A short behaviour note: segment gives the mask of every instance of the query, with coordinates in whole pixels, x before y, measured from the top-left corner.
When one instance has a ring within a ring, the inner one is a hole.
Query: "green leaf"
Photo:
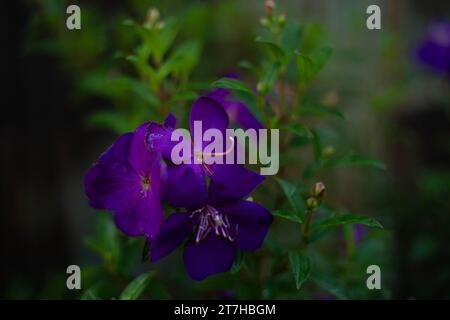
[[[83,300],[100,300],[100,299],[93,289],[86,289],[80,299]]]
[[[98,215],[96,227],[96,232],[95,237],[86,239],[86,243],[89,247],[97,252],[108,262],[116,266],[119,257],[120,251],[119,231],[115,225],[110,214],[105,212],[103,212]]]
[[[234,274],[238,273],[241,269],[245,261],[245,252],[241,250],[238,250],[234,261],[230,271],[233,275]]]
[[[271,211],[272,215],[286,219],[293,221],[293,222],[302,223],[303,221],[302,217],[296,212],[292,210],[282,209],[280,210],[275,210]]]
[[[335,279],[334,278],[329,276],[322,273],[320,273],[314,272],[311,276],[311,280],[312,280],[319,286],[325,290],[332,294],[339,299],[344,300],[348,300],[348,296],[346,291],[344,287]]]
[[[362,215],[350,214],[341,214],[336,216],[322,221],[314,227],[314,229],[318,228],[322,229],[335,227],[339,225],[356,224],[361,224],[373,227],[379,228],[383,228],[380,222],[379,222],[373,218],[366,216]]]
[[[287,56],[283,48],[272,42],[264,39],[262,37],[258,37],[255,41],[263,45],[267,50],[273,61],[276,61],[284,63],[287,59]]]
[[[303,29],[300,23],[296,21],[289,21],[284,28],[281,35],[281,47],[284,49],[288,56],[292,56],[293,53],[299,48],[303,35]]]
[[[236,79],[230,78],[222,78],[212,83],[212,86],[220,88],[224,88],[227,89],[240,91],[252,94],[254,93],[241,81]]]
[[[284,129],[289,131],[300,137],[309,139],[313,139],[313,134],[310,129],[306,126],[302,124],[292,124],[294,125],[290,125],[282,127],[281,129]]]
[[[120,296],[120,300],[135,300],[140,296],[142,292],[146,287],[149,283],[154,274],[153,272],[149,272],[141,275],[136,278],[131,282],[129,284],[123,291]]]
[[[302,284],[309,278],[311,271],[312,267],[311,266],[311,262],[307,255],[296,251],[289,251],[289,259],[296,285],[297,290],[301,288]]]
[[[303,221],[303,218],[304,210],[302,205],[301,198],[298,188],[289,182],[281,178],[275,177],[276,180],[281,187],[289,202],[292,207],[298,215]]]
[[[258,85],[259,87],[258,91],[263,94],[264,94],[272,90],[273,87],[277,78],[278,72],[279,67],[280,69],[280,64],[279,62],[275,62],[268,65],[267,66],[263,71],[260,81]]]
[[[306,55],[296,51],[297,57],[297,65],[299,69],[299,78],[300,82],[304,84],[308,82],[314,78],[321,70],[325,65],[331,56],[333,50],[330,48],[322,48],[315,51],[309,55]]]
[[[321,105],[315,105],[302,105],[299,109],[299,113],[302,114],[307,114],[326,115],[330,115],[335,116],[342,119],[346,119],[343,113],[338,109],[334,107],[329,107]]]
[[[367,166],[383,170],[387,169],[384,163],[376,159],[369,157],[356,154],[348,154],[337,158],[331,159],[324,165],[328,167],[349,166]]]

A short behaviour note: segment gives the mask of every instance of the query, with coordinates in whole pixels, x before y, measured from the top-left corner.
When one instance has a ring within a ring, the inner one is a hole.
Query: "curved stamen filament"
[[[235,232],[234,236],[231,235],[231,225],[229,221],[227,216],[220,213],[214,208],[208,205],[203,208],[193,211],[190,218],[198,214],[200,215],[197,227],[195,240],[197,244],[202,240],[206,238],[211,231],[214,230],[215,234],[224,238],[230,241],[234,241],[236,239],[238,231],[238,225],[236,225]]]
[[[234,146],[235,142],[233,138],[234,137],[229,137],[229,138],[231,142],[231,146],[224,152],[211,152],[195,151],[194,154],[195,157],[200,160],[204,157],[202,156],[224,156],[228,154],[233,151]]]

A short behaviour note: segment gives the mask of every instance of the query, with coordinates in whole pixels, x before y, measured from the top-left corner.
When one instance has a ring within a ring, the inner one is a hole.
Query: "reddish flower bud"
[[[318,182],[314,184],[311,191],[312,196],[319,199],[319,200],[323,199],[325,195],[326,189],[325,185],[321,182]]]

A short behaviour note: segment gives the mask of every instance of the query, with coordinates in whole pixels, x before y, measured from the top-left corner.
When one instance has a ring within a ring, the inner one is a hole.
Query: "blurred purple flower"
[[[159,154],[151,151],[147,148],[145,138],[148,126],[152,123],[145,123],[132,132],[123,134],[101,155],[97,162],[87,172],[85,176],[85,189],[91,206],[98,209],[106,209],[114,212],[116,226],[129,236],[138,236],[143,235],[150,239],[154,238],[158,232],[163,221],[163,208],[160,200],[165,178],[165,167]]]
[[[420,44],[417,50],[417,56],[422,63],[429,66],[438,72],[442,72],[450,75],[450,21],[441,21],[432,23],[429,27],[427,35]]]
[[[208,97],[214,100],[220,104],[226,112],[229,118],[237,123],[245,129],[254,128],[252,129],[258,130],[264,128],[260,121],[254,116],[248,108],[243,102],[238,100],[231,97],[231,91],[227,89],[223,88],[218,88],[206,94]],[[225,74],[225,77],[237,79],[238,75],[233,73]]]
[[[263,181],[263,177],[256,173],[248,170],[240,165],[222,165],[212,175],[208,193],[204,188],[200,193],[194,193],[186,204],[196,203],[185,211],[171,214],[164,223],[159,234],[151,244],[151,261],[157,261],[171,252],[187,238],[189,238],[184,247],[183,259],[188,273],[193,280],[201,280],[211,275],[229,270],[234,260],[237,249],[250,250],[255,250],[261,246],[272,220],[272,216],[268,210],[257,203],[240,199],[246,196]],[[177,181],[187,189],[193,186],[183,180]],[[183,197],[179,201],[183,202],[187,199]]]
[[[360,224],[357,224],[353,225],[353,238],[356,244],[362,241],[367,234],[369,230],[369,227],[365,225]]]

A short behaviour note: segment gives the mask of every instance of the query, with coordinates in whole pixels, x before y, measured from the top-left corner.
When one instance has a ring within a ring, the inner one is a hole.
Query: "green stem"
[[[302,238],[302,242],[305,247],[308,244],[310,232],[310,226],[312,219],[312,218],[314,211],[309,209],[306,211],[305,218],[305,222],[303,226]]]

